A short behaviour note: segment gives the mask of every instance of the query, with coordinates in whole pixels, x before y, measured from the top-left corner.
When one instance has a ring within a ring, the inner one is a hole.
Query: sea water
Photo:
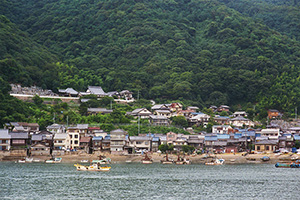
[[[112,164],[110,172],[77,171],[73,164],[22,163],[14,163],[2,162],[0,165],[0,195],[1,199],[300,199],[300,169],[285,168],[275,168],[273,164],[247,165],[232,165],[208,166],[199,164],[185,165],[139,164],[135,163],[125,164]]]

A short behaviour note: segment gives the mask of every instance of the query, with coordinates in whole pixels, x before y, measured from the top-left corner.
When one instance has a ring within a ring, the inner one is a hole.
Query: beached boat
[[[161,163],[164,164],[172,164],[175,162],[173,160],[169,160],[168,155],[168,153],[166,153],[165,160],[161,160]]]
[[[142,159],[142,163],[145,164],[152,164],[153,163],[153,159],[152,161],[151,157],[148,156],[146,152],[145,154],[145,157]]]
[[[88,160],[81,160],[80,163],[88,163],[90,161]]]
[[[63,158],[52,158],[54,159],[46,160],[45,163],[61,163],[62,159]]]
[[[211,162],[206,162],[205,165],[223,165],[225,161],[224,159],[217,159],[216,157],[216,159],[209,161]]]
[[[188,158],[182,157],[180,157],[179,154],[176,162],[175,160],[175,164],[179,165],[190,164],[191,164],[191,162]]]
[[[32,163],[33,162],[33,158],[30,158],[26,157],[26,158],[18,160],[16,163]]]
[[[107,166],[108,165],[104,166],[101,166],[100,162],[99,161],[101,160],[93,160],[89,166],[87,166],[79,164],[75,164],[74,166],[76,167],[77,171],[103,171],[105,172],[110,171],[111,167]]]
[[[296,160],[295,162],[287,163],[279,163],[279,162],[275,164],[275,167],[278,168],[300,168],[300,160]]]
[[[109,158],[104,158],[100,160],[92,160],[92,163],[100,163],[101,165],[110,164],[111,163],[111,159]]]
[[[270,159],[270,157],[266,156],[265,156],[260,159],[263,161],[269,161]]]

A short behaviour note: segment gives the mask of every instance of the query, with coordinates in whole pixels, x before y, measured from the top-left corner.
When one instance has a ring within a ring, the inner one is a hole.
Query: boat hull
[[[161,161],[162,164],[173,164],[173,161]]]
[[[96,165],[86,166],[77,164],[73,165],[76,167],[77,171],[101,171],[106,172],[110,171],[111,167],[99,167]]]
[[[300,168],[300,164],[290,163],[276,163],[275,166],[277,168]]]
[[[154,162],[152,161],[142,161],[142,164],[152,164]]]

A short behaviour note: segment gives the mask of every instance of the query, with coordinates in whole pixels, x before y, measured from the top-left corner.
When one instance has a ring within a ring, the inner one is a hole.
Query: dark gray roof
[[[150,141],[153,139],[151,137],[147,136],[129,136],[129,140],[134,141]]]
[[[168,119],[168,118],[164,116],[156,115],[150,115],[150,118],[155,119],[169,120]]]
[[[105,108],[88,108],[87,111],[90,112],[106,113],[112,113],[113,111],[114,110],[109,110]]]
[[[187,142],[191,144],[200,144],[204,143],[204,140],[202,139],[188,139]]]
[[[255,143],[257,145],[262,145],[266,144],[275,145],[278,143],[278,140],[262,140]]]
[[[32,135],[31,140],[34,141],[42,141],[43,139],[43,135]]]
[[[0,129],[0,139],[10,139],[11,137],[9,134],[7,129]]]
[[[103,91],[102,87],[98,86],[88,86],[88,90],[89,90],[91,94],[100,95],[105,95],[107,94]]]
[[[213,146],[226,146],[227,144],[227,142],[225,141],[217,141],[213,143]]]
[[[8,133],[11,135],[11,139],[28,139],[29,138],[28,133],[22,132],[18,133]]]

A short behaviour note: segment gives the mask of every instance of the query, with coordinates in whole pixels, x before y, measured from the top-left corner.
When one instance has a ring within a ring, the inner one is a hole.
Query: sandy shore
[[[225,159],[225,164],[250,164],[248,163],[258,164],[267,163],[274,164],[278,162],[290,162],[295,159],[299,158],[300,160],[300,155],[294,154],[284,154],[280,155],[271,153],[269,154],[249,154],[245,156],[241,153],[231,154],[218,154],[210,155],[211,157],[215,157]],[[111,159],[113,163],[136,163],[140,162],[143,157],[142,155],[114,155],[106,153],[107,154],[102,154]],[[82,160],[95,160],[99,159],[99,156],[95,154],[82,154],[78,155],[63,155],[57,157],[62,157],[62,163],[78,163]],[[208,155],[191,155],[187,156],[194,164],[196,163],[203,164],[211,159],[206,157]],[[164,158],[165,154],[152,153],[150,155],[155,163],[159,163]],[[50,156],[35,156],[33,159],[43,161],[50,159]],[[10,157],[5,157],[7,158],[1,161],[15,161],[22,158]],[[263,161],[260,159],[264,156],[270,157],[270,161]],[[173,154],[174,155],[170,154],[169,157],[170,159],[177,160],[177,155]]]

